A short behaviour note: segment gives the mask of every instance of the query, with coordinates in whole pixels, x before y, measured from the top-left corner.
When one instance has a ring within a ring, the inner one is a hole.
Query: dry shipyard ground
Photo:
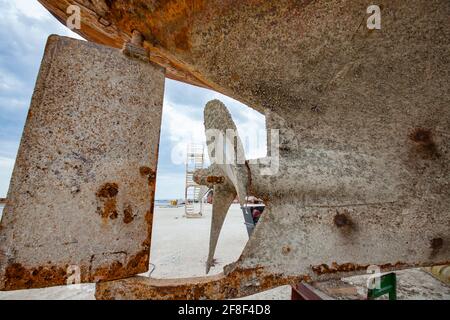
[[[207,205],[202,219],[187,219],[183,217],[185,207],[173,208],[156,207],[151,252],[151,276],[157,278],[175,278],[201,276],[205,276],[205,262],[208,250],[211,209],[211,205]],[[239,205],[234,204],[231,208],[223,228],[216,253],[216,266],[212,268],[210,274],[220,273],[224,266],[236,260],[239,256],[248,239]],[[397,272],[398,280],[398,299],[443,299],[450,300],[450,287],[439,281],[429,274],[419,269],[412,269]],[[0,292],[0,299],[94,299],[95,288],[94,284],[86,284],[76,287],[70,286],[8,292]],[[290,299],[291,290],[288,285],[248,297],[250,299]],[[366,292],[366,275],[343,279],[347,283],[354,286],[358,294],[363,296]],[[323,292],[327,293],[326,287]]]

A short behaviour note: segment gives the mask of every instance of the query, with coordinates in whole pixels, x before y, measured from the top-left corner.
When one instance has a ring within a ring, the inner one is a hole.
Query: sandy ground
[[[150,263],[151,276],[157,278],[177,278],[201,276],[205,276],[205,263],[208,251],[209,232],[211,213],[211,205],[206,205],[204,209],[204,217],[197,219],[188,219],[184,217],[184,207],[174,208],[156,208],[155,212]],[[217,265],[210,270],[210,275],[220,273],[224,266],[234,261],[238,258],[248,239],[241,210],[238,205],[232,205],[223,228],[216,253]],[[419,269],[398,272],[399,286],[399,299],[450,299],[450,288]],[[10,292],[0,292],[0,299],[94,299],[94,284],[58,287]],[[284,286],[249,297],[249,299],[290,299],[291,288]],[[359,287],[362,292],[367,278],[359,276],[345,279],[345,281]]]

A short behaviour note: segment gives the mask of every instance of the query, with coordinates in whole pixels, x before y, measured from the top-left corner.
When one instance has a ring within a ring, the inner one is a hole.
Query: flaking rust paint
[[[164,299],[179,300],[228,299],[242,297],[283,285],[293,285],[300,282],[311,280],[308,276],[282,277],[282,275],[266,273],[263,268],[258,267],[250,269],[235,269],[228,274],[221,274],[208,277],[176,279],[155,279],[143,277],[135,277],[111,282],[99,283],[96,286],[96,299],[105,300],[137,299],[142,300],[150,299],[155,300]]]
[[[66,285],[73,274],[68,273],[69,263],[62,266],[49,264],[37,267],[26,267],[19,263],[13,263],[6,268],[5,276],[5,282],[3,290],[13,290],[38,288],[61,285]],[[114,261],[104,266],[97,267],[94,271],[84,267],[81,268],[81,282],[96,282],[108,280],[121,279],[131,275],[141,273],[148,268],[149,260],[149,248],[143,250],[135,255],[130,257],[125,266],[120,261]]]
[[[131,273],[132,274],[142,273],[138,270],[148,269],[149,263],[153,221],[154,213],[154,205],[151,206],[145,215],[145,222],[147,230],[147,237],[142,243],[143,250],[130,259],[126,266],[124,266],[119,262],[115,262],[110,266],[98,269],[86,282],[99,282],[107,280],[107,281],[125,278]],[[139,171],[140,175],[147,178],[150,196],[150,203],[153,205],[156,188],[156,171],[146,166],[140,166]],[[127,224],[133,221],[129,216],[125,215],[124,218],[124,223]],[[159,146],[157,148],[158,151]]]
[[[39,2],[57,18],[62,24],[66,25],[69,17],[67,10],[70,5],[75,5],[80,8],[82,19],[80,20],[81,28],[74,30],[84,38],[99,44],[101,44],[116,48],[121,48],[125,40],[130,39],[128,34],[117,29],[117,27],[110,21],[106,19],[107,14],[104,10],[105,6],[101,9],[93,5],[91,1],[83,0],[71,1],[73,0],[60,0],[56,1],[50,0],[39,0]]]
[[[19,263],[14,263],[7,266],[4,278],[5,276],[4,290],[12,290],[33,288],[46,287],[50,281],[55,285],[63,285],[67,283],[67,271],[68,265],[63,267],[55,266],[43,266],[28,268]]]
[[[205,6],[205,0],[189,0],[183,1],[163,0],[150,3],[139,1],[116,1],[111,3],[109,14],[112,20],[116,22],[119,28],[123,30],[138,30],[144,34],[145,38],[153,44],[165,48],[173,47],[181,51],[189,51],[191,47],[190,38],[191,29],[196,15],[202,12]]]
[[[0,289],[9,290],[61,285],[67,281],[69,268],[75,266],[80,268],[82,282],[95,282],[128,277],[148,270],[149,260],[157,161],[164,85],[164,70],[149,63],[127,58],[118,50],[64,37],[51,36],[48,42],[23,135],[8,195],[8,202],[4,210],[0,232]]]
[[[119,29],[131,34],[132,30],[139,30],[143,35],[145,39],[145,46],[150,52],[150,60],[167,68],[167,76],[172,79],[215,90],[219,92],[224,92],[224,89],[213,83],[199,73],[193,65],[180,57],[184,57],[189,56],[193,45],[192,40],[193,27],[199,16],[205,16],[214,15],[207,9],[215,8],[206,1],[202,0],[188,0],[184,1],[170,0],[164,0],[160,1],[154,1],[150,4],[142,1],[133,1],[130,5],[130,1],[113,1],[108,12],[109,19],[115,23]]]
[[[124,9],[122,4],[122,9],[127,11],[123,13],[117,12],[114,13],[110,10],[104,10],[112,8],[111,1],[108,5],[105,1],[102,6],[96,6],[87,1],[60,0],[56,1],[52,0],[39,0],[39,2],[53,14],[61,23],[65,24],[69,16],[65,10],[71,5],[80,5],[82,18],[81,23],[81,29],[75,29],[74,31],[86,39],[93,42],[117,48],[121,48],[125,42],[131,38],[132,26],[144,24],[145,20],[143,15],[147,14],[142,8],[147,9],[148,2],[143,2],[134,1],[133,4],[142,9],[137,11],[136,15],[140,17],[141,22],[134,24],[129,23],[129,9]],[[200,76],[195,70],[188,67],[185,63],[181,62],[159,45],[155,46],[151,43],[156,43],[153,37],[149,37],[152,41],[145,41],[145,46],[152,51],[149,59],[162,67],[166,68],[166,75],[168,78],[184,82],[201,87],[211,88],[211,84]],[[118,29],[118,20],[123,25],[128,26],[124,29]],[[221,91],[217,88],[215,89]]]
[[[342,79],[350,73],[355,73],[355,81],[359,81],[361,86],[368,82],[361,79],[363,69],[359,64],[361,54],[366,54],[363,42],[372,42],[376,47],[383,38],[389,47],[391,40],[386,35],[401,34],[410,29],[393,24],[388,20],[395,16],[402,16],[406,24],[426,30],[431,28],[423,24],[425,19],[410,19],[410,12],[404,9],[404,5],[382,0],[379,4],[383,9],[386,32],[370,31],[360,22],[367,18],[366,11],[367,5],[364,1],[350,0],[333,3],[326,1],[305,1],[289,0],[273,2],[253,0],[238,1],[158,0],[152,1],[132,0],[105,1],[101,9],[94,9],[98,15],[106,17],[122,33],[123,41],[135,28],[143,33],[149,44],[163,57],[169,60],[174,68],[186,76],[183,81],[195,80],[239,100],[249,102],[251,106],[261,111],[272,106],[298,108],[302,101],[316,106],[316,110],[324,110],[333,103],[325,103],[330,97],[319,99],[328,91],[334,91]],[[420,11],[432,10],[443,14],[435,20],[441,19],[448,10],[448,4],[443,0],[433,3],[434,8],[426,8],[423,2],[415,1],[410,5]],[[45,3],[54,5],[55,0],[39,0]],[[330,43],[321,40],[322,33]],[[278,79],[275,84],[267,79]],[[333,33],[337,24],[342,26]],[[75,2],[64,0],[67,5]],[[53,10],[56,15],[65,14]],[[409,36],[416,40],[415,33]],[[397,92],[394,85],[390,90]],[[405,51],[398,46],[399,52]],[[369,58],[370,69],[372,63]]]

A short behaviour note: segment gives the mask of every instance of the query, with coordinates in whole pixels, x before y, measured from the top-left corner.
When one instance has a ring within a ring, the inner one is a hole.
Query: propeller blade
[[[244,205],[247,194],[247,186],[248,176],[245,160],[245,154],[241,139],[238,134],[236,126],[232,119],[231,115],[225,105],[220,100],[213,100],[207,103],[204,112],[204,123],[206,132],[208,152],[212,163],[218,166],[226,177],[231,181],[235,188],[239,198],[240,204]],[[218,132],[222,136],[217,136]]]
[[[236,196],[236,193],[232,186],[224,184],[214,185],[213,203],[210,236],[209,252],[206,267],[206,273],[209,273],[211,267],[213,263],[214,256],[221,230],[229,208]]]

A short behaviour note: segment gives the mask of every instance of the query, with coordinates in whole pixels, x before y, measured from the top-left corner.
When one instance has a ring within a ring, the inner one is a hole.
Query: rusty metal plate
[[[248,286],[263,289],[262,274],[279,275],[280,279],[320,279],[365,272],[368,265],[377,264],[384,270],[448,262],[450,253],[449,134],[450,130],[449,95],[450,2],[446,0],[429,1],[413,0],[407,2],[380,0],[382,30],[373,30],[366,27],[368,2],[362,0],[318,1],[240,1],[232,4],[218,0],[202,1],[156,1],[150,7],[144,0],[130,1],[118,0],[106,5],[105,16],[126,35],[137,29],[143,34],[146,44],[180,70],[193,75],[209,86],[247,104],[265,115],[268,129],[280,130],[279,171],[271,176],[261,177],[259,167],[249,166],[248,191],[266,201],[267,208],[239,261],[225,270],[225,276],[235,275],[236,270],[263,270],[255,277],[247,278],[238,273],[240,281],[219,281],[214,292],[208,291],[200,298],[221,296],[216,294],[224,289],[231,297]],[[164,283],[156,285],[150,280],[134,279],[101,283],[97,297],[133,296],[132,286],[125,290],[129,282],[142,284],[140,297],[169,296]],[[196,280],[185,280],[194,289]],[[95,32],[89,30],[88,35],[95,40]]]
[[[342,140],[337,138],[332,143],[327,139],[316,139],[316,150],[309,150],[304,146],[310,138],[299,141],[296,134],[289,135],[289,128],[270,117],[268,129],[281,128],[281,141],[292,148],[280,149],[279,169],[271,175],[261,175],[262,164],[270,162],[260,159],[260,164],[249,164],[245,190],[259,198],[265,199],[266,208],[251,237],[238,261],[225,267],[224,274],[208,278],[165,280],[137,277],[98,284],[96,294],[97,299],[218,299],[240,297],[281,285],[305,281],[336,279],[377,269],[381,272],[450,262],[450,220],[449,216],[450,194],[448,179],[450,175],[448,134],[438,128],[448,128],[449,110],[434,113],[432,105],[422,114],[419,108],[411,107],[409,118],[403,119],[392,111],[388,118],[380,110],[366,113],[363,118],[358,109],[348,110],[345,119],[341,117],[339,109],[324,116],[327,123],[334,121],[343,123],[334,127],[319,126],[310,129],[310,133],[325,137],[338,133],[347,121],[354,124],[352,129],[359,133]],[[231,194],[230,183],[222,183],[223,179],[215,179],[219,186],[226,186],[226,190],[215,189],[215,197]],[[219,174],[212,166],[210,170],[202,170],[196,173],[208,185],[206,174]],[[299,126],[307,126],[309,119],[304,115],[290,118]],[[205,118],[222,114],[224,118],[216,123],[229,123],[228,114],[219,110],[213,115],[205,111]],[[220,230],[214,228],[215,214],[223,221],[224,213],[213,210],[212,230],[217,234]],[[219,106],[220,102],[212,101],[205,107]],[[344,151],[345,144],[352,145],[351,152]],[[361,139],[368,139],[372,143],[362,143]],[[371,140],[370,134],[379,137]]]
[[[65,284],[68,278],[79,275],[81,282],[94,282],[121,278],[148,271],[156,172],[165,74],[163,69],[146,62],[128,59],[118,50],[90,43],[51,35],[47,44],[16,162],[1,223],[0,238],[0,289],[7,290],[42,287]]]

